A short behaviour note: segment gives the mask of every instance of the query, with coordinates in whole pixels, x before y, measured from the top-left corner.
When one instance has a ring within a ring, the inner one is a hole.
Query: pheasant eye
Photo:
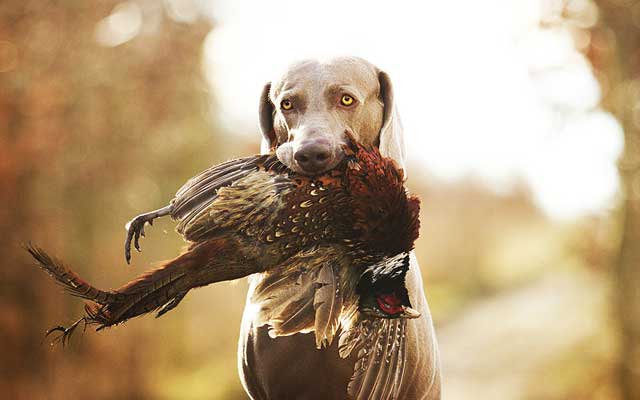
[[[354,103],[354,99],[352,96],[344,94],[341,98],[341,104],[348,107],[349,106],[350,106]]]
[[[287,99],[286,99],[281,102],[281,108],[284,110],[291,110],[293,107],[293,105],[291,101]]]

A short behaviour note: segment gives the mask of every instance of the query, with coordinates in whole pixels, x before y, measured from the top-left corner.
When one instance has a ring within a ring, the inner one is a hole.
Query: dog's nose
[[[329,146],[322,143],[314,142],[302,145],[294,154],[294,158],[296,162],[305,172],[312,173],[316,173],[323,172],[329,165],[331,161],[331,152]]]

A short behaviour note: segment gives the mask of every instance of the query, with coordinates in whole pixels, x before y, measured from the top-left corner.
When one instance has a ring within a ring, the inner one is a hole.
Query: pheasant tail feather
[[[42,250],[34,246],[28,246],[27,250],[38,262],[39,266],[49,274],[71,294],[93,302],[85,306],[87,322],[98,324],[98,329],[118,324],[136,316],[160,309],[158,316],[162,315],[177,306],[190,289],[219,281],[237,278],[255,272],[251,266],[240,268],[231,259],[227,259],[228,265],[217,265],[216,261],[220,255],[235,252],[224,240],[212,240],[195,245],[187,252],[165,263],[158,268],[145,273],[115,291],[106,291],[98,289],[83,280],[71,270]]]
[[[68,268],[60,261],[49,255],[42,249],[29,243],[25,248],[37,262],[39,267],[47,273],[71,295],[99,303],[106,303],[115,301],[118,294],[101,290],[94,287],[82,279],[74,272]]]

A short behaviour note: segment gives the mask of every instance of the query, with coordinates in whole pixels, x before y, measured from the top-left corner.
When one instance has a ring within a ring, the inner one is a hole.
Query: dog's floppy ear
[[[263,136],[261,144],[261,150],[262,154],[272,152],[277,146],[277,139],[273,125],[274,111],[274,106],[269,97],[271,86],[270,82],[264,85],[260,99],[259,110],[259,119],[261,132]]]
[[[405,148],[403,134],[403,129],[394,100],[393,87],[389,75],[383,71],[379,71],[378,76],[380,87],[380,97],[384,107],[383,112],[383,120],[381,129],[379,135],[379,147],[381,154],[394,160],[404,169],[406,175],[405,162]]]

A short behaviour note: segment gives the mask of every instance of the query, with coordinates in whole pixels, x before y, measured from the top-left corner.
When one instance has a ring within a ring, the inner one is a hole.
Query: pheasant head
[[[419,211],[420,203],[417,197],[408,195],[404,186],[404,173],[393,160],[383,157],[377,148],[367,148],[352,141],[346,151],[348,156],[344,174],[344,186],[350,194],[353,230],[348,241],[354,255],[354,266],[360,274],[356,288],[359,301],[359,310],[366,315],[382,318],[419,318],[420,313],[412,309],[405,283],[405,279],[409,266],[410,258],[409,253],[413,248],[419,233]]]

